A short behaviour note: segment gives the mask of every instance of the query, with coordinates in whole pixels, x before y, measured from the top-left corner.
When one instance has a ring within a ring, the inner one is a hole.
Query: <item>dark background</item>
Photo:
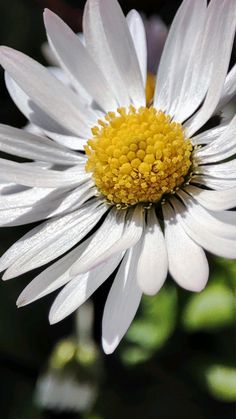
[[[111,419],[151,418],[170,419],[208,419],[235,418],[235,406],[233,402],[235,395],[235,371],[232,366],[235,360],[235,338],[233,296],[235,292],[236,269],[233,263],[211,258],[211,277],[205,294],[198,300],[188,292],[180,290],[169,278],[163,291],[155,298],[145,299],[133,328],[114,355],[107,357],[100,350],[100,326],[103,306],[111,281],[103,286],[93,297],[95,317],[92,333],[94,342],[99,351],[90,363],[77,355],[65,359],[56,368],[59,374],[75,375],[78,385],[85,382],[97,387],[98,395],[95,403],[82,413],[68,409],[57,410],[48,406],[40,407],[35,401],[35,385],[42,372],[54,370],[62,339],[76,346],[75,338],[79,332],[75,325],[75,317],[71,316],[57,325],[49,326],[47,317],[53,295],[22,310],[16,310],[15,302],[21,290],[34,277],[35,272],[0,285],[0,410],[2,419],[41,419],[64,418]],[[0,43],[20,50],[46,64],[39,48],[46,39],[42,19],[42,12],[45,6],[57,13],[77,32],[81,30],[81,18],[84,1],[74,0],[0,0]],[[157,14],[169,25],[181,1],[151,0],[120,0],[124,12],[134,7],[149,16]],[[26,122],[9,97],[4,85],[3,72],[0,72],[0,122],[20,127]],[[20,227],[0,230],[0,255],[12,243],[27,231],[28,227]],[[214,368],[218,368],[219,376],[213,374]]]

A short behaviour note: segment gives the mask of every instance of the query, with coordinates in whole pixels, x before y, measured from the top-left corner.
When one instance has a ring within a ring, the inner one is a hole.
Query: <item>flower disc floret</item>
[[[140,202],[151,203],[161,200],[164,195],[172,192],[184,182],[191,166],[191,155],[193,147],[189,139],[186,139],[182,125],[171,121],[171,117],[153,108],[143,108],[135,109],[132,105],[129,109],[119,108],[116,113],[110,112],[106,115],[105,121],[98,120],[98,125],[92,129],[93,138],[89,140],[85,148],[88,159],[86,170],[92,172],[95,183],[98,189],[106,198],[110,202],[116,204],[133,205]]]

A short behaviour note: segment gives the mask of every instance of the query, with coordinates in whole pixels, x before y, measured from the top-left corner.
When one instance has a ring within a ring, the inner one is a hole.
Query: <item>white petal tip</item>
[[[207,284],[207,281],[205,281],[205,282],[197,284],[198,283],[185,284],[181,284],[179,283],[180,286],[186,290],[190,292],[201,293],[199,292],[203,291]]]
[[[18,308],[20,308],[26,305],[27,303],[23,300],[19,300],[19,298],[16,302],[17,309]]]
[[[144,280],[143,275],[142,276],[141,278],[138,277],[137,281],[139,288],[145,295],[152,296],[156,295],[160,290],[162,287],[164,283],[164,282],[156,284],[157,283],[153,283],[151,284]]]
[[[152,296],[156,295],[160,290],[161,288],[160,286],[152,288],[152,287],[145,286],[145,284],[139,284],[138,282],[138,285],[140,289],[145,295]]]
[[[43,14],[45,16],[52,14],[54,14],[50,9],[46,8],[45,7]]]
[[[128,16],[131,16],[129,17],[134,16],[140,17],[140,15],[136,9],[131,9],[128,14]]]
[[[31,303],[33,301],[28,299],[23,295],[23,291],[22,294],[20,294],[16,302],[17,309],[18,308],[20,308],[25,306]]]
[[[202,292],[205,288],[206,287],[206,283],[202,284],[197,285],[196,283],[196,286],[192,287],[191,291],[194,292],[198,293]]]
[[[102,339],[102,346],[104,351],[106,355],[109,355],[113,353],[117,347],[119,343],[116,338],[115,342],[109,343],[103,338]]]
[[[59,322],[65,318],[67,316],[61,317],[57,314],[54,313],[53,316],[50,312],[49,315],[49,321],[50,325],[53,325]]]
[[[44,21],[45,23],[48,22],[48,19],[52,18],[56,15],[50,10],[51,9],[45,8],[43,14]]]
[[[4,281],[6,281],[11,279],[15,276],[13,275],[12,277],[11,273],[10,275],[8,271],[7,271],[3,274],[2,279]]]
[[[49,324],[52,325],[56,324],[59,320],[57,321],[58,320],[50,317],[49,318]]]
[[[0,58],[2,58],[2,60],[10,58],[10,60],[13,56],[15,58],[19,52],[20,51],[15,50],[12,48],[5,46],[0,46]]]

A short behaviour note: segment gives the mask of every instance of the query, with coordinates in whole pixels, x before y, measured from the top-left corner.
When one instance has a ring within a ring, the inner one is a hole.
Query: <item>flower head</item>
[[[179,285],[189,290],[200,291],[206,284],[208,277],[208,263],[203,249],[223,257],[236,258],[235,212],[227,211],[236,205],[235,145],[236,119],[204,132],[204,126],[214,113],[227,103],[235,94],[236,71],[235,67],[227,74],[236,25],[236,5],[234,0],[212,0],[208,6],[206,0],[184,0],[170,29],[159,66],[153,99],[146,98],[147,64],[147,52],[144,26],[138,13],[132,10],[125,19],[117,0],[88,0],[84,12],[84,43],[54,14],[46,9],[45,22],[49,43],[66,76],[59,80],[53,73],[23,54],[3,46],[0,51],[0,61],[6,71],[6,83],[12,98],[34,127],[34,133],[0,125],[0,149],[6,153],[26,158],[32,161],[24,164],[0,158],[0,224],[7,226],[18,225],[44,220],[18,241],[0,258],[0,269],[5,271],[3,279],[10,279],[61,257],[32,281],[19,296],[18,306],[25,305],[63,286],[50,311],[51,324],[59,321],[79,307],[117,268],[117,272],[106,303],[103,318],[103,348],[110,354],[121,340],[136,313],[142,294],[155,294],[162,287],[168,271]]]

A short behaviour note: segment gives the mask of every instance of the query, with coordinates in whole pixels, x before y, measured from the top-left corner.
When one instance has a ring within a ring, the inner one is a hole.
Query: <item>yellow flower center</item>
[[[99,120],[98,125],[92,129],[93,138],[89,140],[85,148],[88,158],[86,170],[92,172],[95,183],[98,189],[110,203],[125,205],[133,205],[140,202],[151,203],[161,200],[164,194],[173,193],[177,187],[184,183],[191,166],[191,153],[193,148],[190,140],[185,138],[182,125],[171,121],[171,117],[153,108],[142,108],[136,109],[132,106],[128,109],[122,108],[117,110],[117,113],[109,112],[105,118],[106,122]]]

